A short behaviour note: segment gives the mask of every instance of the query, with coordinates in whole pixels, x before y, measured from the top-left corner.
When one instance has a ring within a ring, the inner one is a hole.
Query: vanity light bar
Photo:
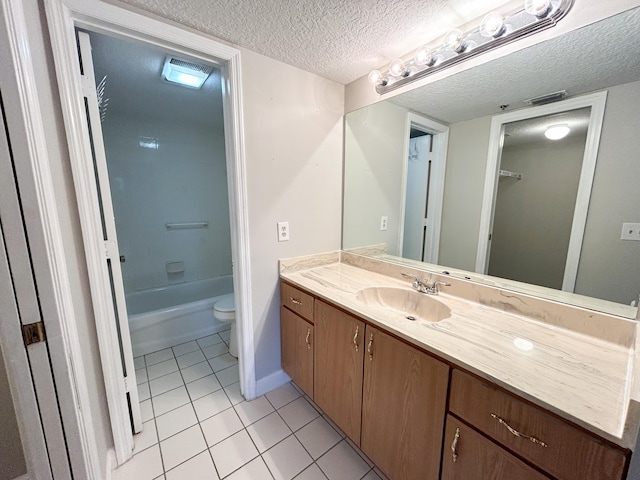
[[[566,15],[573,5],[574,0],[525,0],[524,6],[504,16],[494,11],[485,16],[480,26],[466,33],[456,29],[449,31],[441,43],[433,48],[426,46],[420,47],[416,52],[414,58],[407,62],[400,59],[395,59],[385,73],[374,69],[368,76],[369,80],[375,87],[377,93],[384,94],[407,84],[415,80],[420,79],[500,46],[505,45],[553,26]]]

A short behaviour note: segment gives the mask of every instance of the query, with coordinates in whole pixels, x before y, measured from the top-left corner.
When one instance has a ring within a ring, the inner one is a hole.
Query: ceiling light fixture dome
[[[553,125],[548,127],[545,131],[545,137],[551,140],[559,140],[565,138],[570,132],[570,127],[566,124],[560,124],[558,125]]]

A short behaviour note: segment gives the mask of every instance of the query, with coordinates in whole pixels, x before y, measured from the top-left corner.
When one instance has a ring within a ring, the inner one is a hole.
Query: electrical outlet
[[[386,231],[387,229],[388,221],[388,217],[386,216],[382,216],[380,222],[380,230],[382,231]]]
[[[278,240],[279,242],[288,241],[290,238],[289,222],[278,222],[277,224],[278,236]]]
[[[621,240],[633,240],[640,241],[640,223],[623,223],[622,228],[621,236]]]

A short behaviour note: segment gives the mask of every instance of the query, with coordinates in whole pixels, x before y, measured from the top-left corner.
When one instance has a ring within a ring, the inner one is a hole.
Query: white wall
[[[125,290],[127,292],[231,274],[231,248],[224,132],[196,124],[164,121],[152,122],[147,119],[116,116],[107,112],[103,128],[120,254],[126,256],[126,262],[121,265]],[[208,228],[168,230],[165,223],[181,223],[207,220]],[[167,273],[166,265],[168,261],[184,261],[184,273]],[[158,149],[142,148],[138,144],[139,137],[158,138]]]
[[[341,211],[344,86],[247,50],[242,48],[243,95],[248,186],[254,330],[256,350],[256,374],[258,381],[281,369],[280,360],[279,293],[278,259],[283,258],[339,249],[341,234]],[[277,221],[289,221],[291,240],[287,242],[277,242]]]
[[[640,222],[640,189],[637,184],[640,177],[640,163],[638,155],[640,151],[640,81],[609,88],[598,156],[576,286],[575,292],[628,304],[640,295],[640,242],[619,240],[623,222]]]
[[[480,224],[480,217],[484,187],[491,117],[485,117],[450,125],[445,181],[439,256],[438,264],[474,272]]]
[[[397,255],[401,211],[403,166],[405,162],[404,153],[408,140],[406,133],[407,109],[385,102],[348,114],[345,121],[345,158],[349,158],[344,167],[344,184],[349,186],[344,191],[343,245],[345,249],[383,243],[387,244],[387,253]],[[380,221],[382,216],[388,216],[388,231],[380,231]]]

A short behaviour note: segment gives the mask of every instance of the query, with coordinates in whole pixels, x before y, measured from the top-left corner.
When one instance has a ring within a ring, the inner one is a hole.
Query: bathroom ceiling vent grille
[[[177,58],[171,57],[169,61],[170,64],[209,75],[212,71],[212,67],[195,63],[190,62],[183,60]]]
[[[213,70],[213,67],[192,62],[173,57],[166,57],[161,76],[164,81],[189,88],[200,89]]]

